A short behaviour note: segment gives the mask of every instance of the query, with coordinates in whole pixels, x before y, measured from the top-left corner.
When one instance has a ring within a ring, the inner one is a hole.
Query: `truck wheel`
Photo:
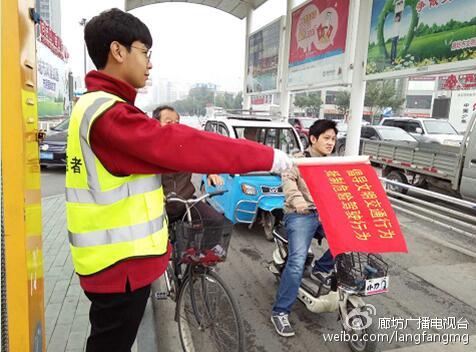
[[[404,173],[398,170],[392,170],[384,177],[390,180],[405,184],[409,184],[407,178]],[[387,184],[386,187],[387,189],[404,194],[408,194],[408,190],[407,188],[396,186],[398,185]]]

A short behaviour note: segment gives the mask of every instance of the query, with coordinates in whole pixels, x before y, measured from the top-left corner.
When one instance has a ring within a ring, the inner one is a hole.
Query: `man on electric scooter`
[[[278,334],[287,337],[294,336],[295,332],[289,321],[289,315],[297,297],[305,265],[306,257],[312,241],[316,234],[323,236],[323,228],[310,193],[297,167],[297,165],[282,174],[283,190],[285,195],[284,218],[285,227],[288,237],[288,257],[286,265],[281,277],[280,283],[272,311],[271,320]],[[309,129],[309,146],[304,153],[296,157],[325,157],[333,152],[336,142],[337,130],[335,122],[330,120],[318,120]],[[322,256],[322,257],[314,262],[311,278],[328,287],[330,279],[330,275],[334,265],[334,261],[329,249]]]

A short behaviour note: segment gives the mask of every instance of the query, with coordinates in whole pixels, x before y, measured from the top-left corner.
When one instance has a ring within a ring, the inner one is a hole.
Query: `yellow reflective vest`
[[[67,147],[66,191],[67,224],[72,258],[76,272],[81,275],[90,275],[98,272],[128,258],[162,255],[167,251],[168,234],[164,210],[164,201],[160,175],[133,175],[118,177],[109,173],[92,151],[90,143],[90,130],[94,121],[118,102],[124,102],[120,97],[104,92],[89,92],[82,96],[74,107],[69,124]]]

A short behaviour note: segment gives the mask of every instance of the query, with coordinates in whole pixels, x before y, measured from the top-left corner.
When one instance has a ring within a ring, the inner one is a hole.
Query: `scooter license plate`
[[[366,296],[384,293],[388,292],[389,288],[389,278],[390,277],[386,276],[384,277],[371,279],[367,279],[365,285],[365,294]]]

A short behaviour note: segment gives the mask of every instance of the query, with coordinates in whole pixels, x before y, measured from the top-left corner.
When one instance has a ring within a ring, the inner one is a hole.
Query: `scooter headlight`
[[[243,193],[247,195],[256,195],[257,193],[256,188],[254,186],[243,183],[242,185],[241,183],[241,188]]]

